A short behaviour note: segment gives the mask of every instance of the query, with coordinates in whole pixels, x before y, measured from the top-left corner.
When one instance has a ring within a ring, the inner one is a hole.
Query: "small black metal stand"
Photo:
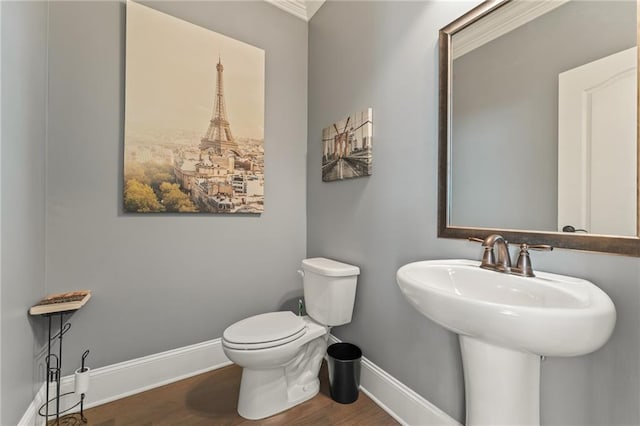
[[[88,423],[83,413],[83,405],[85,394],[82,394],[80,402],[61,412],[60,409],[60,397],[72,394],[74,391],[63,394],[60,393],[61,389],[62,350],[63,336],[70,328],[72,324],[64,322],[64,315],[73,313],[76,310],[47,313],[41,315],[48,318],[48,335],[46,363],[46,382],[45,386],[46,396],[45,402],[38,410],[39,415],[45,417],[45,421],[48,422],[49,418],[55,415],[55,424],[60,425],[60,415],[80,405],[80,416],[83,423]],[[55,316],[59,317],[59,323],[60,327],[58,332],[52,336],[52,323]],[[49,414],[49,404],[55,400],[56,408],[55,414]],[[52,342],[58,339],[58,351],[57,355],[52,352]],[[56,383],[55,397],[50,397],[50,383]],[[88,349],[83,355],[82,361],[84,369],[84,361],[89,352]],[[44,407],[45,413],[41,413]]]

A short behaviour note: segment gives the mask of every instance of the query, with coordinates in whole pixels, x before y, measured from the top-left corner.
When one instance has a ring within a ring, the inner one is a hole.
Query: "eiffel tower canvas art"
[[[127,2],[126,55],[125,134],[123,206],[125,213],[196,213],[259,214],[264,211],[264,50],[255,47],[133,2]]]

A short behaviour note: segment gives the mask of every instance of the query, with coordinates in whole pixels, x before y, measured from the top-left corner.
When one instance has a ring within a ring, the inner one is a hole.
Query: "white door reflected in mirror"
[[[636,211],[638,203],[636,192],[637,175],[636,120],[637,48],[633,47],[559,74],[558,147],[558,232],[568,225],[595,234],[631,236],[637,235]]]

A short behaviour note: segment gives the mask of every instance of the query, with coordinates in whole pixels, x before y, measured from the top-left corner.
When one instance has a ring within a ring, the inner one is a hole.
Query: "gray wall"
[[[24,355],[33,353],[35,325],[28,322],[25,310],[44,293],[91,287],[95,298],[71,319],[72,327],[65,344],[67,375],[85,347],[91,348],[90,366],[97,367],[221,336],[224,326],[248,315],[274,309],[301,289],[296,273],[301,257],[323,255],[354,263],[362,268],[353,323],[333,330],[339,337],[359,344],[367,357],[460,421],[464,419],[462,370],[456,336],[423,318],[405,302],[395,283],[396,268],[412,260],[455,257],[478,258],[481,250],[468,242],[436,239],[437,93],[437,30],[473,5],[465,2],[328,2],[309,24],[309,96],[307,214],[305,221],[305,132],[307,128],[307,27],[303,22],[261,2],[160,2],[153,7],[266,49],[266,212],[260,217],[123,215],[119,210],[121,191],[124,78],[124,5],[117,3],[50,3],[48,127],[46,109],[47,7],[38,3],[2,3],[2,287],[1,300],[2,424],[15,424],[33,397],[32,365]],[[618,308],[618,323],[610,342],[598,352],[584,357],[547,359],[542,368],[542,424],[638,424],[640,389],[640,259],[559,250],[534,255],[536,268],[588,278],[604,288]],[[321,183],[321,129],[349,112],[370,106],[374,108],[374,176],[335,183]]]
[[[558,153],[558,74],[565,71],[636,45],[636,3],[632,1],[572,1],[455,60],[453,67],[453,142],[451,223],[455,225],[557,231]],[[502,162],[492,161],[490,155],[510,159]]]
[[[37,379],[34,375],[32,361],[38,335],[34,330],[43,325],[28,317],[27,309],[44,294],[45,198],[44,166],[45,162],[47,46],[46,40],[47,20],[47,4],[42,2],[2,2],[1,41],[2,62],[1,77],[2,144],[1,149],[1,249],[2,253],[0,311],[1,335],[1,412],[0,425],[16,425],[33,399]]]
[[[309,26],[309,103],[307,225],[308,256],[327,256],[361,266],[353,322],[333,330],[337,337],[360,345],[365,356],[458,420],[464,421],[463,373],[456,336],[424,318],[405,301],[395,282],[396,268],[411,261],[444,258],[479,258],[481,251],[477,244],[436,238],[437,216],[437,42],[438,30],[472,7],[471,2],[327,2],[315,15]],[[640,332],[640,259],[560,250],[549,253],[535,253],[532,260],[536,268],[590,279],[610,295],[618,309],[618,322],[611,340],[599,351],[583,357],[547,359],[542,366],[541,404],[543,425],[630,425],[640,423]],[[369,106],[373,108],[373,176],[330,183],[321,182],[321,129],[347,114]]]
[[[301,283],[296,271],[306,251],[305,166],[307,119],[307,23],[263,2],[175,2],[145,3],[161,11],[264,49],[266,65],[265,167],[266,171],[265,212],[259,217],[235,217],[220,215],[140,215],[120,213],[123,159],[125,4],[116,2],[54,2],[50,3],[49,60],[49,111],[47,171],[47,223],[46,260],[48,293],[88,287],[94,292],[91,301],[71,319],[72,327],[65,343],[66,375],[76,366],[85,347],[92,350],[87,363],[94,368],[219,337],[227,325],[247,316],[275,309],[293,293],[301,294]]]

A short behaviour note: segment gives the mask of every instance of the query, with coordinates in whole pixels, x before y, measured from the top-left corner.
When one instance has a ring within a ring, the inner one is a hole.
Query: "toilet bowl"
[[[330,326],[350,323],[354,303],[356,280],[360,268],[324,258],[303,259],[301,273],[304,278],[305,303],[310,316],[298,316],[289,311],[273,312],[253,316],[232,324],[223,333],[222,346],[227,358],[243,368],[238,403],[238,412],[242,417],[252,420],[262,419],[286,410],[315,396],[319,391],[318,375],[321,363],[326,351]]]
[[[295,316],[291,311],[261,314],[243,320],[226,329],[222,341],[223,350],[229,359],[243,368],[238,406],[238,412],[242,417],[253,420],[264,418],[288,409],[315,396],[319,390],[318,372],[327,347],[328,328],[314,322],[311,318]],[[270,337],[260,338],[239,332],[239,328],[247,330],[253,327],[261,331],[268,327],[272,333]],[[292,326],[300,329],[291,334]],[[255,340],[266,340],[261,342]]]

